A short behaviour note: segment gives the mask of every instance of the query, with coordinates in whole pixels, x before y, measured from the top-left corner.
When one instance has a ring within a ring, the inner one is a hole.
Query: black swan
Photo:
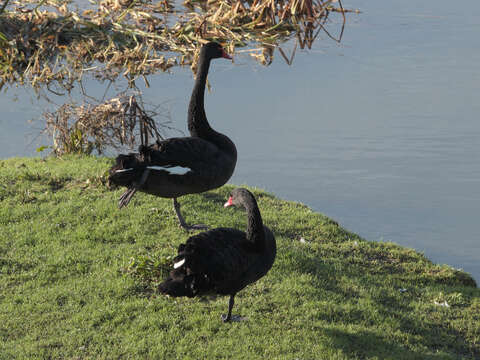
[[[143,192],[165,198],[173,198],[173,205],[181,226],[185,229],[206,229],[205,225],[187,225],[180,212],[180,206],[176,198],[183,195],[197,193],[217,188],[225,184],[230,178],[236,165],[237,153],[234,143],[226,136],[213,130],[208,123],[204,108],[204,96],[206,81],[211,59],[223,57],[228,59],[232,59],[217,42],[209,42],[201,48],[198,63],[196,78],[188,110],[188,127],[191,137],[172,138],[157,142],[149,146],[140,146],[139,153],[121,154],[116,159],[116,163],[110,170],[109,182],[117,185],[129,187],[119,199],[119,207],[127,206],[136,191]]]
[[[178,255],[174,260],[174,268],[166,279],[159,286],[160,292],[174,297],[183,296],[192,297],[211,294],[230,295],[228,314],[221,317],[224,322],[240,320],[238,316],[231,316],[235,293],[264,276],[273,265],[276,254],[276,242],[272,233],[263,223],[255,198],[247,189],[237,188],[231,194],[224,206],[240,205],[246,208],[248,221],[246,233],[236,229],[228,228],[218,228],[192,236],[178,248]]]

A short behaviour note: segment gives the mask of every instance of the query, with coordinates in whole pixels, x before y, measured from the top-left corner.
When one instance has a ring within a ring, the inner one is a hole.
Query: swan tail
[[[213,289],[207,276],[203,274],[188,274],[189,270],[184,268],[178,268],[171,271],[168,277],[163,282],[159,284],[158,288],[161,293],[175,297],[193,297],[205,294]]]
[[[126,155],[122,154],[117,156],[115,165],[110,168],[109,171],[108,183],[111,185],[124,186],[129,186],[143,171],[145,167],[139,154],[130,154]]]
[[[187,275],[184,269],[179,270],[173,270],[167,278],[160,284],[158,288],[161,293],[175,297],[180,297],[184,296],[189,297],[194,297],[198,293],[194,287],[195,281],[195,277],[192,275]]]
[[[131,153],[127,155],[121,154],[116,157],[116,162],[114,166],[110,169],[110,173],[115,173],[119,171],[119,170],[123,170],[133,168],[145,167],[145,163],[142,154],[132,153]]]
[[[194,270],[195,255],[191,250],[192,250],[188,243],[179,245],[178,254],[174,259],[173,269],[168,276],[159,286],[159,292],[176,297],[182,296],[193,297],[207,293],[214,288],[212,283],[206,273]]]

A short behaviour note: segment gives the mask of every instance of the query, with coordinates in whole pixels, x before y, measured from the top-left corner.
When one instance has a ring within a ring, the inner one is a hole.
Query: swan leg
[[[243,317],[239,315],[231,315],[234,303],[234,298],[235,294],[231,295],[230,294],[229,305],[228,313],[227,315],[223,314],[221,316],[222,321],[225,322],[238,322],[245,321],[248,319],[245,317]]]
[[[185,220],[181,214],[180,209],[180,204],[178,203],[176,198],[173,198],[173,205],[178,219],[181,227],[186,230],[188,231],[193,230],[203,230],[208,229],[208,226],[201,224],[192,225],[188,225],[185,221]]]
[[[236,295],[230,295],[229,303],[228,314],[227,315],[223,314],[221,316],[222,321],[224,322],[228,322],[232,320],[232,314],[231,316],[233,306],[234,304],[234,296]]]
[[[147,168],[143,173],[141,178],[139,182],[133,182],[132,186],[127,189],[122,195],[119,200],[118,205],[120,209],[123,207],[127,206],[130,201],[138,189],[140,189],[144,184],[151,170]]]

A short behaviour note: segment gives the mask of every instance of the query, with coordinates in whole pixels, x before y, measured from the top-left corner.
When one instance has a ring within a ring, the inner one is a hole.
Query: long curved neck
[[[253,197],[244,199],[243,204],[245,206],[247,213],[247,225],[246,238],[254,244],[256,250],[260,251],[264,250],[265,246],[265,234],[264,230],[263,223],[256,201]]]
[[[202,52],[199,59],[195,83],[193,88],[188,111],[188,128],[191,136],[205,138],[210,134],[212,130],[207,120],[204,107],[204,99],[205,87],[210,64],[210,60]]]

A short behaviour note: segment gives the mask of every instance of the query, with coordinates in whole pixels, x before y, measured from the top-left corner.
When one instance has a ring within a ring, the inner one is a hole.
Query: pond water
[[[214,128],[229,135],[237,144],[239,160],[231,182],[263,188],[283,198],[302,202],[340,222],[343,226],[369,240],[390,241],[422,251],[433,261],[464,269],[480,280],[480,246],[478,224],[480,209],[480,124],[478,120],[480,80],[480,1],[468,0],[460,6],[445,0],[416,2],[368,0],[352,0],[343,7],[360,9],[362,14],[350,15],[342,43],[336,44],[325,36],[309,51],[298,51],[292,67],[287,65],[278,57],[269,68],[257,65],[242,54],[236,55],[235,64],[217,59],[213,64],[210,77],[213,89],[206,97],[207,115]],[[35,155],[36,142],[28,144],[37,133],[27,121],[43,110],[43,106],[22,89],[2,93],[0,101],[4,116],[0,119],[0,158]],[[152,87],[145,90],[145,98],[153,103],[164,103],[170,109],[173,125],[186,132],[186,110],[193,79],[189,70],[176,69],[172,75],[161,74],[150,79]],[[101,94],[102,86],[92,83],[89,90]],[[12,103],[13,93],[18,99]]]

